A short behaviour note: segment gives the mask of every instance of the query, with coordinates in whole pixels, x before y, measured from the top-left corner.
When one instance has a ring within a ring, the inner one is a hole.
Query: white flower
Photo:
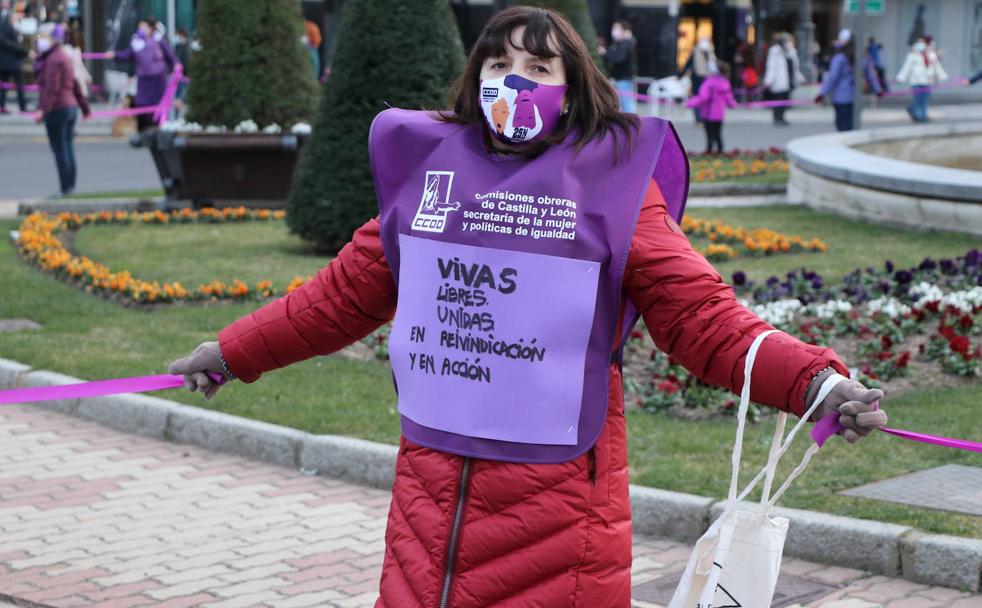
[[[226,133],[227,129],[224,125],[209,125],[204,128],[204,133]]]
[[[273,124],[268,125],[262,129],[262,133],[269,134],[278,134],[282,131],[281,127],[277,124],[273,123]]]
[[[978,286],[966,291],[952,292],[943,296],[941,300],[942,307],[953,306],[963,313],[971,313],[976,306],[982,306],[982,286]]]
[[[940,301],[943,295],[943,293],[941,289],[935,285],[926,282],[922,282],[910,289],[910,294],[920,296],[917,302],[925,302]]]
[[[291,128],[291,133],[299,135],[302,134],[309,134],[313,131],[311,127],[308,123],[302,122],[294,124]]]
[[[259,131],[258,125],[251,119],[248,119],[241,122],[234,127],[234,133],[255,133]]]
[[[852,309],[852,304],[847,301],[839,300],[830,300],[826,302],[813,305],[812,309],[816,317],[824,319],[832,318],[841,313],[849,313]]]
[[[175,120],[167,120],[161,127],[161,131],[172,132],[200,132],[204,129],[201,124],[187,122],[182,118]]]
[[[797,299],[784,299],[760,305],[755,305],[750,309],[763,320],[773,325],[777,326],[785,324],[792,320],[797,311],[803,308],[804,305]]]
[[[891,297],[881,297],[866,303],[866,307],[868,314],[872,315],[881,312],[892,319],[904,316],[910,313],[910,307]]]

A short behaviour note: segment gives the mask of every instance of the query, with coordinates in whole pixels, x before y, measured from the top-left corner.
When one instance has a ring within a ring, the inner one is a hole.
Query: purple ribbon
[[[982,453],[982,443],[966,440],[942,437],[899,429],[884,428],[878,429],[884,432],[901,438],[928,444]],[[836,434],[844,428],[839,422],[839,413],[834,413],[827,416],[815,424],[811,432],[814,441],[821,447],[827,439]]]
[[[0,391],[0,404],[25,403],[52,400],[73,399],[127,393],[137,393],[183,387],[184,376],[168,374],[155,375],[123,378],[54,386],[31,387]],[[208,376],[218,384],[224,383],[224,379],[220,374],[208,372]]]

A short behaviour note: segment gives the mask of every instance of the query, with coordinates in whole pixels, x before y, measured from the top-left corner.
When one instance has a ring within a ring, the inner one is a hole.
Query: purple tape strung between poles
[[[163,95],[153,115],[153,119],[158,126],[162,126],[167,119],[170,110],[176,95],[177,89],[183,74],[183,67],[179,62],[174,68],[169,79]]]
[[[884,432],[901,438],[928,444],[982,453],[982,443],[972,441],[936,436],[899,429],[884,428],[878,429]],[[844,428],[839,422],[839,414],[835,413],[827,416],[814,425],[811,434],[815,443],[821,447],[827,439],[836,434]]]
[[[31,387],[0,391],[0,404],[27,403],[51,400],[71,399],[110,395],[124,393],[137,393],[183,387],[183,375],[162,374],[158,375],[131,377],[54,386]],[[224,378],[219,374],[208,372],[209,377],[219,384],[224,384]]]

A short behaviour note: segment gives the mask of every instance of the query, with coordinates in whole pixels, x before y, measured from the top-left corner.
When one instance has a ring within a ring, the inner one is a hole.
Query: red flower
[[[952,351],[962,355],[966,359],[970,358],[969,351],[971,344],[967,336],[954,335],[956,336],[949,338],[949,345]]]
[[[880,339],[881,348],[885,351],[889,350],[893,346],[893,342],[888,335],[883,335]]]
[[[667,374],[667,379],[671,382],[678,384],[680,384],[680,381],[678,377],[674,374]]]
[[[659,391],[669,394],[673,394],[678,391],[679,387],[676,383],[669,381],[662,381],[657,384],[656,387]]]
[[[890,359],[892,357],[892,353],[888,351],[882,351],[878,353],[877,353],[876,357],[881,361],[885,361]]]
[[[971,328],[973,324],[973,320],[971,316],[967,314],[963,314],[960,319],[959,322],[962,328],[967,329]]]
[[[894,363],[897,368],[903,368],[908,366],[911,355],[910,351],[905,351],[897,357]]]
[[[925,308],[929,311],[933,313],[937,313],[939,308],[939,302],[935,300],[926,303]]]
[[[950,327],[942,325],[942,326],[939,330],[939,334],[950,341],[956,337],[957,335],[954,330]]]
[[[912,316],[919,322],[923,320],[925,316],[925,312],[922,310],[915,307],[912,311]]]
[[[630,336],[633,339],[642,339],[644,334],[641,330],[635,329],[633,329]]]

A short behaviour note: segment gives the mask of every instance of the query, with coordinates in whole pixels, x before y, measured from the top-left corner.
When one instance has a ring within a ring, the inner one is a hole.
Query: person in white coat
[[[913,90],[913,98],[907,110],[914,122],[928,122],[928,106],[930,97],[931,87],[948,79],[948,75],[943,68],[937,53],[934,49],[932,44],[933,40],[931,36],[918,37],[912,46],[897,76],[897,82],[911,85]]]
[[[765,95],[768,100],[781,101],[789,100],[792,92],[804,79],[800,72],[799,61],[790,34],[782,32],[776,34],[767,54],[763,84],[765,88]],[[775,106],[773,110],[774,126],[787,126],[788,124],[784,117],[787,106]]]

